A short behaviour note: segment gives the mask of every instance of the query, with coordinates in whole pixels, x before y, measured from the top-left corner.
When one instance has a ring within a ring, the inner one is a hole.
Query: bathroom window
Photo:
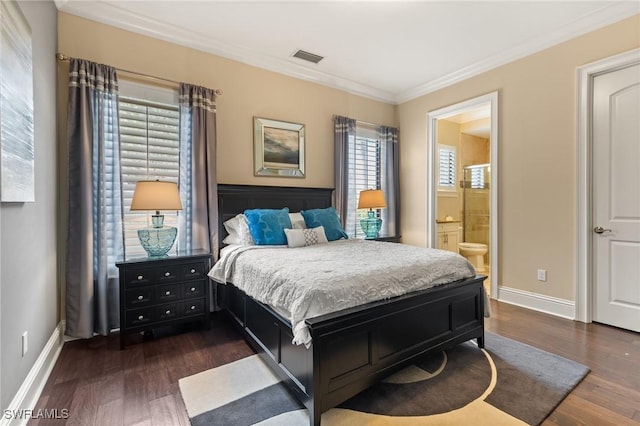
[[[438,185],[440,191],[456,191],[456,174],[457,150],[455,146],[443,145],[438,145],[438,161],[439,165],[438,168],[439,172]]]
[[[485,189],[485,184],[484,167],[476,167],[471,169],[471,189]]]

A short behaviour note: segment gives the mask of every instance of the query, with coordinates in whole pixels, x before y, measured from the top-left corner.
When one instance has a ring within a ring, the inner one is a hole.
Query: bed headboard
[[[243,185],[235,185],[219,184],[217,188],[218,194],[218,231],[220,247],[223,247],[222,240],[226,237],[227,233],[223,225],[225,221],[248,209],[258,208],[277,209],[288,207],[291,213],[303,210],[331,207],[332,203],[332,196],[333,188],[315,188]]]

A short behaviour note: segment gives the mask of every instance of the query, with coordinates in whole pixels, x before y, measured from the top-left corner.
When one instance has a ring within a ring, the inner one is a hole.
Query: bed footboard
[[[482,285],[485,276],[479,276],[465,280],[379,302],[375,302],[306,320],[312,337],[312,346],[308,349],[291,343],[293,337],[290,322],[265,305],[256,301],[234,286],[218,284],[218,303],[229,312],[247,339],[282,380],[286,382],[309,411],[311,424],[319,425],[321,413],[345,401],[383,378],[412,363],[419,357],[476,338],[480,347],[484,345],[484,301]]]

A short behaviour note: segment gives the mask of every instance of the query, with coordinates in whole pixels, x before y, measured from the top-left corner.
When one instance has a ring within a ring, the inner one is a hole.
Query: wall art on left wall
[[[0,73],[0,202],[35,202],[34,126],[33,75],[31,29],[16,2],[12,1],[0,1]]]

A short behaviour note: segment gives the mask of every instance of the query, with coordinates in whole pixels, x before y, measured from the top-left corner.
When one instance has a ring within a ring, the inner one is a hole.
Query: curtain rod
[[[355,119],[356,123],[362,124],[375,127],[380,127],[384,125],[369,122]],[[335,119],[339,116],[337,115],[333,115],[333,119],[335,122]]]
[[[373,123],[365,121],[359,120],[356,119],[356,123],[358,123],[371,126],[377,127],[381,127],[383,125],[379,124]]]
[[[180,83],[176,81],[164,78],[149,75],[138,72],[128,70],[119,68],[116,68],[116,70],[126,73],[135,75],[146,79],[153,80],[162,81],[168,83],[175,86],[179,86]],[[61,53],[56,53],[56,57],[57,61],[62,62],[70,62],[71,57]],[[214,91],[217,96],[223,95],[223,91],[220,89],[215,89]]]

